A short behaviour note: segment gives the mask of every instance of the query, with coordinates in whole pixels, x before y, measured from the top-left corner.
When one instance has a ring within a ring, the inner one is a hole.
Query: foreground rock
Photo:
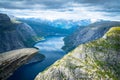
[[[11,19],[5,14],[0,13],[0,53],[5,52],[11,50],[23,48],[28,47],[32,47],[33,45],[37,40],[38,39],[36,34],[30,26],[26,24],[15,20],[16,19]]]
[[[35,79],[36,80],[120,80],[120,27],[113,27],[101,38],[97,40],[84,44],[80,45],[75,49],[69,53],[60,60],[56,62],[50,67],[46,70],[38,75],[37,76]]]
[[[0,80],[5,80],[11,75],[12,75],[13,72],[19,67],[24,64],[32,57],[38,52],[38,50],[34,48],[22,48],[24,49],[20,49],[9,51],[10,52],[1,53],[0,56]]]
[[[106,32],[107,31],[113,26],[120,26],[120,22],[116,21],[99,21],[101,22],[96,22],[92,24],[89,25],[83,29],[80,28],[75,32],[71,35],[67,37],[64,38],[64,41],[65,45],[62,49],[66,51],[67,52],[71,51],[72,50],[78,46],[79,45],[90,41],[95,40],[103,36]]]

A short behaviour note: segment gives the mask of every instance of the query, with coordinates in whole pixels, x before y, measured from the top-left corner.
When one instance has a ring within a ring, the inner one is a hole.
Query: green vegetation
[[[46,39],[43,37],[33,36],[32,39],[36,42]]]
[[[69,53],[60,60],[56,62],[50,67],[43,72],[38,75],[35,79],[36,80],[120,80],[120,27],[112,27],[104,36],[104,37],[94,41],[84,44],[83,44],[79,46],[74,50]]]
[[[107,37],[112,36],[119,35],[120,33],[120,26],[116,27],[114,27],[109,30],[106,34],[106,36],[109,36]]]
[[[12,23],[17,24],[18,24],[22,23],[14,18],[12,18],[10,19]]]

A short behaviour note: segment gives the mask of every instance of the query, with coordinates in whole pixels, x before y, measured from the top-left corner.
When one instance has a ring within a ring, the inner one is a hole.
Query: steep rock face
[[[36,34],[32,28],[28,25],[24,23],[22,23],[18,25],[16,29],[23,42],[25,46],[30,47],[34,45],[32,44],[36,43],[34,42],[39,40],[37,40],[38,38]]]
[[[5,14],[0,13],[0,53],[3,52],[15,49],[26,47],[31,47],[34,43],[36,41],[36,37],[37,37],[35,33],[31,28],[30,26],[24,23],[19,22],[15,20],[11,19]]]
[[[120,22],[114,21],[100,21],[102,22],[97,22],[89,25],[83,29],[79,28],[81,29],[79,29],[71,35],[67,37],[64,38],[65,47],[64,45],[62,49],[66,51],[67,52],[71,51],[72,50],[78,46],[80,44],[94,40],[99,38],[103,36],[106,31],[110,29],[108,28],[111,28],[113,26],[119,26],[120,24]]]
[[[97,40],[84,44],[80,45],[75,49],[69,53],[60,60],[59,60],[53,64],[53,65],[43,72],[36,76],[35,80],[120,80],[120,41],[120,27],[113,27],[101,38]]]
[[[0,22],[10,21],[10,18],[5,14],[1,14],[0,12]]]
[[[0,54],[0,80],[5,80],[11,75],[12,75],[13,72],[19,67],[24,64],[34,55],[38,52],[38,50],[33,48],[26,48],[22,49],[14,50],[3,53]]]

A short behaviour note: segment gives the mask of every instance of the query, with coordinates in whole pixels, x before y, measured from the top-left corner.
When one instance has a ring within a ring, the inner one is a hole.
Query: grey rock
[[[5,14],[0,13],[0,23],[6,21],[10,21],[10,18]]]
[[[120,24],[120,22],[114,21],[99,21],[101,22],[96,22],[94,23],[89,25],[83,29],[80,28],[71,35],[64,38],[65,47],[64,45],[63,47],[61,48],[67,52],[71,51],[72,50],[78,46],[79,45],[90,41],[95,40],[103,36],[106,32],[107,31],[112,27],[115,26],[119,26]]]
[[[120,45],[120,27],[114,27],[110,29],[104,36],[106,36],[106,38],[100,37],[102,38],[83,44],[79,45],[79,46],[70,52],[66,55],[60,60],[57,61],[51,66],[44,71],[40,73],[36,76],[35,80],[120,80]]]
[[[0,54],[0,80],[5,80],[12,75],[13,72],[19,67],[24,64],[32,57],[38,52],[38,50],[33,48],[22,48],[24,49],[19,49],[6,52]]]
[[[37,36],[36,34],[29,25],[25,24],[26,23],[19,22],[15,20],[11,19],[5,14],[0,13],[0,53],[11,50],[18,49],[26,47],[32,47],[36,40]]]

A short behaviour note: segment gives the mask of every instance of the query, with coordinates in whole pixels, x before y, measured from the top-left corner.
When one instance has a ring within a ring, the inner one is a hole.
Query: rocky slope
[[[112,27],[114,28],[110,28],[110,30],[101,38],[97,40],[84,44],[80,45],[75,49],[69,53],[60,60],[59,60],[56,62],[50,67],[43,72],[38,74],[35,80],[120,80],[120,27]]]
[[[0,54],[0,80],[5,80],[11,75],[12,75],[13,72],[19,67],[24,64],[34,55],[38,52],[38,50],[33,48],[22,48],[24,49],[19,49],[10,51],[3,53]]]
[[[17,21],[13,19],[11,19],[5,14],[0,13],[0,53],[3,52],[16,49],[27,47],[31,47],[35,42],[37,38],[36,38],[37,36],[30,26],[24,23]]]
[[[71,35],[65,38],[64,39],[65,46],[61,49],[66,50],[64,51],[68,52],[72,50],[78,46],[80,44],[94,40],[99,38],[103,36],[106,31],[110,29],[108,28],[111,28],[113,26],[119,26],[120,24],[120,22],[114,21],[99,21],[101,22],[96,22],[92,24],[89,25],[83,29],[79,28],[81,29],[79,29]]]

